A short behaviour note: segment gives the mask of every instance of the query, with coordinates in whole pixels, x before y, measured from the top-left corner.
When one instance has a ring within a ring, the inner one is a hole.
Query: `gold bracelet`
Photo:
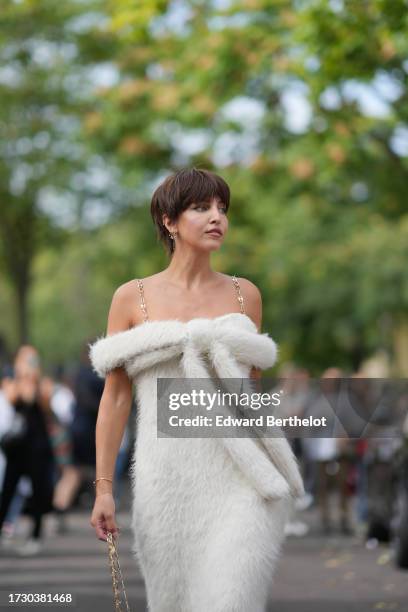
[[[95,479],[93,482],[93,483],[96,487],[96,483],[100,480],[106,480],[111,482],[112,484],[112,479],[107,478],[103,477],[102,477]]]

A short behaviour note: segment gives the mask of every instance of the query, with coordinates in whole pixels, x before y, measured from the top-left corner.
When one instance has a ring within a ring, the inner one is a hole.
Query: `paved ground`
[[[403,612],[408,611],[408,571],[397,570],[393,563],[392,550],[387,545],[368,551],[359,537],[321,536],[316,531],[316,512],[307,510],[300,515],[311,525],[311,532],[303,538],[290,536],[286,539],[280,564],[271,589],[271,601],[267,612],[365,612],[379,610],[392,610]],[[9,551],[0,551],[0,590],[3,600],[8,592],[47,591],[47,589],[75,594],[76,606],[62,608],[53,604],[44,604],[36,609],[111,612],[113,608],[112,593],[106,544],[97,540],[89,523],[90,512],[77,510],[69,518],[69,533],[65,535],[54,535],[51,520],[47,519],[46,530],[45,551],[36,557],[22,559]],[[143,582],[130,553],[129,513],[118,512],[118,523],[122,530],[118,543],[122,569],[132,612],[146,612]],[[19,606],[19,610],[33,610],[32,606]],[[10,604],[0,609],[12,608]],[[24,529],[24,519],[20,524]]]

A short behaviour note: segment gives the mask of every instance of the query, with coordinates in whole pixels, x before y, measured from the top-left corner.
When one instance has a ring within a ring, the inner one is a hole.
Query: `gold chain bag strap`
[[[130,610],[127,598],[123,579],[116,547],[115,540],[111,532],[107,532],[107,537],[109,561],[112,578],[113,593],[114,599],[114,608],[115,612],[130,612]]]

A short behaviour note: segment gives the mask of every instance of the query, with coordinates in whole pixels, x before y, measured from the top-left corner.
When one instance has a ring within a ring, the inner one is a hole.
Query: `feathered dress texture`
[[[290,514],[294,498],[303,494],[303,484],[296,459],[286,438],[157,438],[157,378],[209,378],[211,370],[220,378],[246,378],[252,366],[265,369],[274,365],[277,353],[276,343],[265,333],[261,335],[248,315],[232,313],[215,319],[197,318],[185,323],[177,320],[148,321],[130,329],[100,338],[90,346],[90,357],[94,370],[103,378],[111,369],[122,366],[136,385],[137,410],[137,435],[131,469],[133,499],[132,510],[133,551],[137,559],[146,585],[149,612],[265,612],[268,593],[284,537],[284,525]]]

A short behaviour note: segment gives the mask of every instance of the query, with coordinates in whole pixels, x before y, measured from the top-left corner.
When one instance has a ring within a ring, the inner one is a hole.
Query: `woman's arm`
[[[132,404],[132,383],[123,367],[112,369],[106,376],[105,384],[99,407],[96,428],[96,479],[102,477],[113,479],[116,460]],[[130,308],[129,292],[125,284],[116,290],[113,296],[108,316],[107,335],[128,329],[130,325]],[[96,495],[112,492],[112,483],[106,480],[101,480],[96,483]]]

